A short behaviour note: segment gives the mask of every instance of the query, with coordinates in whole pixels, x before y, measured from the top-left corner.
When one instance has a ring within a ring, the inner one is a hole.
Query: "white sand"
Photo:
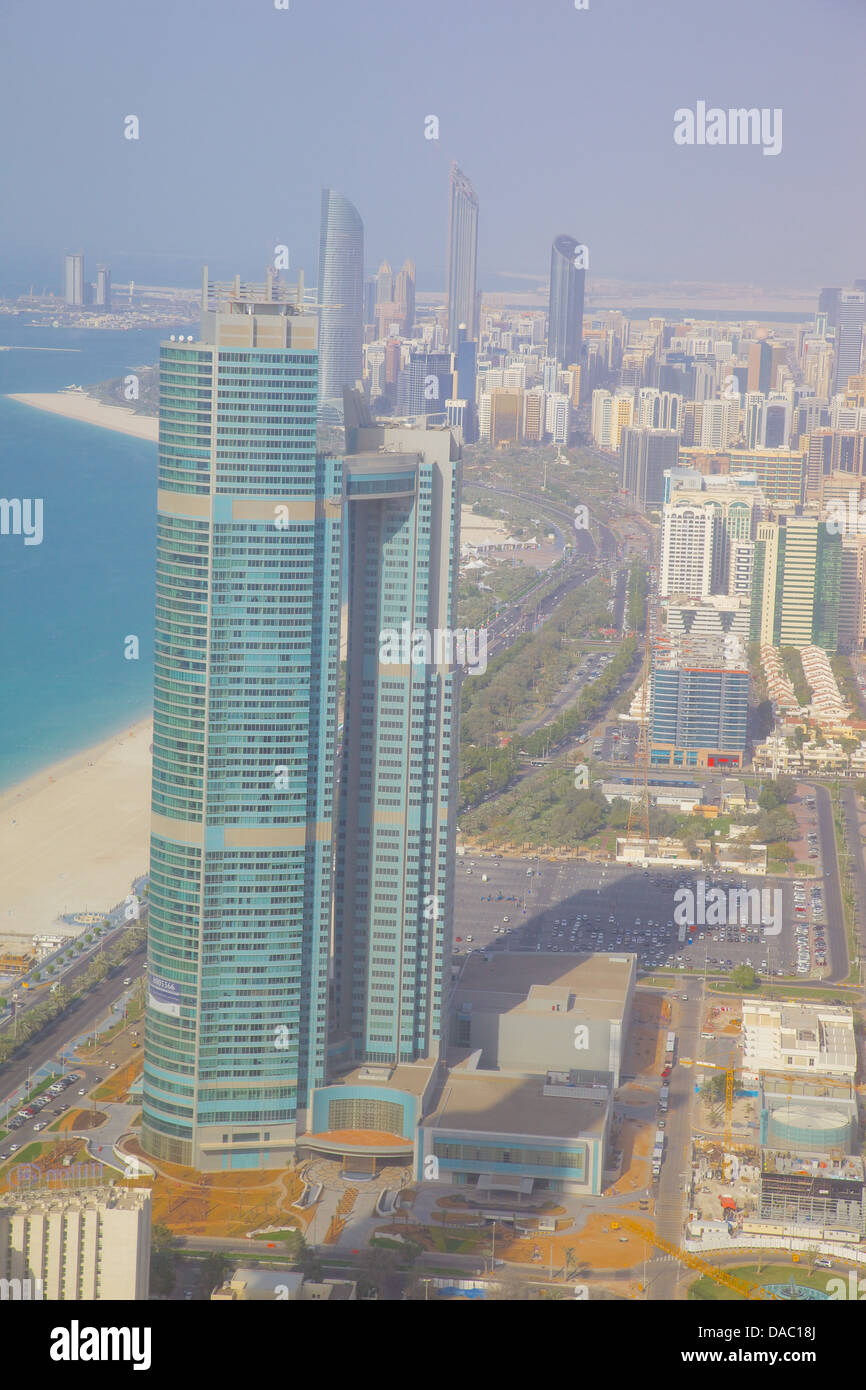
[[[147,871],[149,859],[150,786],[152,723],[149,719],[91,749],[55,765],[0,794],[0,946],[10,947],[9,937],[50,932],[61,912],[105,911],[122,901],[131,889],[132,879]]]
[[[10,398],[39,409],[75,420],[96,425],[154,442],[158,442],[158,418],[149,416],[138,415],[129,409],[107,405],[84,394],[62,393],[11,393]]]

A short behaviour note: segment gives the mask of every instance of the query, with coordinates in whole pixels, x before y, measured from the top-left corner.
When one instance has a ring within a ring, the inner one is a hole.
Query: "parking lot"
[[[726,917],[729,889],[765,889],[782,896],[765,899],[777,921],[742,923],[739,905],[732,921],[716,923],[708,902],[702,924],[699,913],[676,913],[678,889],[690,890],[696,904],[701,903],[699,876],[694,870],[645,870],[627,866],[548,862],[535,857],[507,858],[468,853],[458,861],[455,902],[455,952],[479,949],[570,951],[633,950],[643,970],[668,969],[723,975],[746,963],[763,975],[808,977],[813,971],[823,975],[830,964],[821,880],[805,882],[795,890],[793,880],[719,872],[702,879],[705,902],[715,887],[724,892]]]

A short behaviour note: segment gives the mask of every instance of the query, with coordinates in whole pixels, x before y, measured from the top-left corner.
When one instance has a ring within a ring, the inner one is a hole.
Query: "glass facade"
[[[553,242],[551,254],[548,344],[548,353],[563,367],[581,363],[583,318],[585,287],[585,269],[575,266],[575,254],[580,244],[572,236],[560,235]]]
[[[317,360],[315,350],[226,349],[219,344],[226,327],[218,315],[214,342],[162,348],[148,1005],[146,1024],[142,1143],[154,1156],[198,1167],[216,1166],[223,1143],[258,1140],[262,1125],[276,1147],[289,1145],[310,1088],[323,1080],[330,911],[331,827],[340,600],[340,461],[316,453]]]

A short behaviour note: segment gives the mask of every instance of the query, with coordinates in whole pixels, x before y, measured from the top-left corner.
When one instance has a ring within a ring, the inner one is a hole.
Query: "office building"
[[[84,252],[65,254],[64,263],[64,298],[67,304],[81,306],[85,304]]]
[[[407,260],[402,267],[396,278],[394,293],[394,299],[400,311],[400,332],[403,337],[411,337],[414,329],[416,305],[416,270],[414,262]]]
[[[318,276],[319,324],[319,398],[324,420],[338,424],[342,414],[343,388],[354,387],[361,377],[364,309],[363,226],[360,216],[350,201],[333,189],[324,189],[322,194]]]
[[[586,272],[579,253],[580,243],[570,235],[560,235],[554,240],[551,250],[548,335],[548,354],[564,367],[570,364],[580,364],[582,359],[582,334]]]
[[[356,392],[346,402],[359,412],[349,434],[345,490],[348,566],[348,647],[335,880],[335,1028],[354,1061],[399,1064],[437,1056],[441,1037],[445,969],[450,966],[457,806],[460,653],[451,639],[456,623],[460,474],[459,450],[449,429],[370,424]],[[420,662],[415,648],[383,653],[382,634],[420,634],[431,638]]]
[[[490,440],[495,446],[519,441],[522,418],[523,394],[520,390],[512,390],[504,388],[493,388],[490,394]]]
[[[476,373],[477,343],[469,339],[466,325],[462,324],[458,326],[458,342],[455,358],[455,365],[457,377],[457,396],[466,401],[466,411],[464,417],[463,438],[466,443],[474,443],[478,437],[478,424],[476,404],[477,380]]]
[[[268,278],[265,285],[210,285],[205,271],[200,339],[161,345],[153,768],[148,984],[141,1142],[155,1157],[201,1170],[281,1166],[291,1157],[310,1089],[325,1077],[333,780],[339,644],[342,462],[317,453],[317,321],[294,292]],[[360,224],[345,201],[325,193],[324,285],[331,295],[343,271],[350,281]],[[332,337],[332,384],[349,367]],[[350,237],[343,261],[337,251],[342,236]],[[347,219],[337,234],[337,212]]]
[[[653,765],[690,768],[742,767],[746,745],[749,689],[749,673],[745,653],[737,655],[721,637],[680,636],[671,640],[670,646],[657,652],[653,664],[650,727],[650,760]]]
[[[819,315],[825,315],[828,326],[835,327],[837,319],[838,303],[841,292],[841,286],[832,288],[825,288],[820,291],[817,311]]]
[[[621,485],[635,505],[644,509],[661,506],[663,499],[665,470],[677,467],[679,447],[679,437],[675,430],[627,427],[620,432]]]
[[[436,1160],[439,1181],[474,1190],[490,1202],[499,1194],[530,1194],[541,1191],[588,1195],[602,1192],[614,1091],[619,1084],[635,978],[635,955],[528,955],[506,951],[468,958],[453,1001],[450,1068],[420,1126],[418,1172],[425,1172],[425,1160]]]
[[[836,1077],[855,1081],[857,1069],[857,1053],[852,1010],[846,1006],[781,1003],[742,999],[743,1068],[744,1080],[757,1081],[762,1073],[809,1073],[815,1077]]]
[[[95,288],[94,304],[103,308],[107,311],[111,309],[111,271],[106,265],[97,265],[97,278]]]
[[[842,570],[841,535],[831,533],[819,516],[780,515],[778,519],[759,522],[755,546],[751,628],[752,639],[768,646],[790,645],[799,648],[814,645],[835,653],[838,643],[838,623]]]
[[[773,348],[771,343],[764,338],[753,343],[749,351],[748,359],[747,392],[759,392],[765,395],[774,387],[773,372]]]
[[[91,1187],[67,1185],[70,1170],[58,1169],[39,1176],[39,1185],[15,1188],[0,1194],[0,1280],[31,1281],[32,1295],[50,1301],[145,1301],[149,1295],[151,1236],[151,1190],[98,1185]],[[102,1172],[102,1164],[91,1166]]]
[[[860,373],[863,326],[866,315],[866,296],[861,289],[839,292],[836,328],[836,362],[833,389],[838,392],[845,390],[850,376]]]
[[[447,344],[450,350],[456,350],[459,340],[459,327],[465,325],[469,339],[477,342],[479,335],[479,306],[477,294],[478,197],[471,183],[456,164],[452,162],[450,177],[449,233],[447,289]]]

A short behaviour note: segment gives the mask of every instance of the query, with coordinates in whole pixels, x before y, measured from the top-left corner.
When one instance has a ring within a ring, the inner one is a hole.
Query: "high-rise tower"
[[[561,234],[553,241],[551,255],[549,310],[548,354],[562,366],[581,363],[582,332],[585,286],[585,269],[576,263],[579,244],[575,238]]]
[[[437,1055],[442,1034],[443,991],[451,949],[458,771],[457,736],[460,651],[454,645],[459,547],[460,454],[450,430],[370,425],[357,399],[346,403],[346,426],[354,451],[345,460],[344,516],[348,532],[349,633],[335,889],[335,1022],[357,1060],[399,1063]]]
[[[150,916],[142,1143],[156,1158],[204,1169],[282,1166],[291,1155],[310,1089],[323,1080],[325,1063],[334,751],[340,600],[340,461],[317,454],[317,320],[269,274],[266,285],[208,285],[206,273],[199,340],[163,343],[161,351]],[[326,243],[324,297],[334,293],[339,270],[333,239]],[[329,201],[328,236],[336,236]],[[355,253],[347,249],[347,284]]]
[[[361,377],[364,311],[363,226],[360,216],[351,202],[333,189],[324,189],[322,195],[318,279],[319,315],[319,398],[325,416],[337,422],[342,416],[343,388],[354,386]]]
[[[479,329],[479,309],[477,294],[478,197],[472,185],[456,164],[452,162],[450,178],[449,241],[447,291],[447,325],[449,350],[455,351],[458,345],[460,324],[466,324],[469,339],[477,341]]]
[[[85,301],[84,274],[84,252],[66,254],[64,260],[64,298],[67,304],[79,306],[83,305]]]

